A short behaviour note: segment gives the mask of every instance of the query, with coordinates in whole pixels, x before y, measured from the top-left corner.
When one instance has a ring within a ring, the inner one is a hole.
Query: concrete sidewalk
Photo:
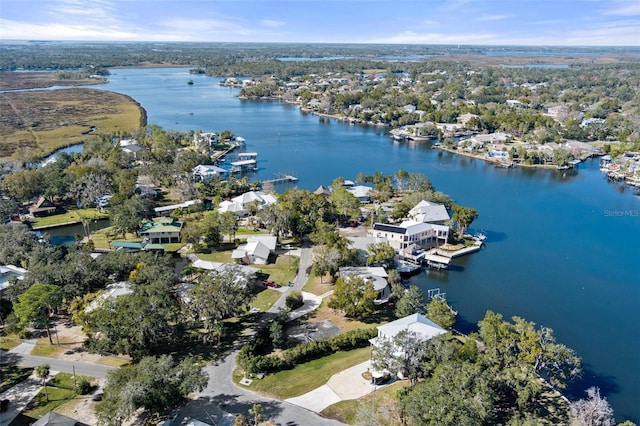
[[[15,386],[0,394],[0,400],[10,400],[7,412],[0,413],[0,426],[5,426],[10,424],[34,397],[41,388],[41,381],[32,375],[30,377]],[[50,376],[56,374],[56,372],[50,372]]]

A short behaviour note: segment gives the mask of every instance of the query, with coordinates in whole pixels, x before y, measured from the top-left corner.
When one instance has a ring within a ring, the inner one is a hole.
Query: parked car
[[[267,287],[277,288],[281,287],[279,284],[273,281],[268,280],[264,280],[266,281],[263,281],[263,285],[264,285]]]

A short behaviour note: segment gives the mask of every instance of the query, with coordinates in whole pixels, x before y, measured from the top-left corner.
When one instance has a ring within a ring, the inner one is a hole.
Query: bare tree
[[[615,425],[613,411],[606,398],[601,396],[599,388],[592,387],[587,390],[587,398],[576,401],[570,404],[571,424],[577,426],[611,426]]]

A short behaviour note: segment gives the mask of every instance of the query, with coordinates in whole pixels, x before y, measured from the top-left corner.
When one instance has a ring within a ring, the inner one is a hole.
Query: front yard
[[[346,369],[368,360],[370,355],[370,348],[366,347],[348,351],[340,352],[296,366],[295,368],[268,375],[261,379],[253,378],[253,382],[247,388],[254,391],[273,396],[279,399],[285,399],[301,395],[326,384],[331,376]],[[232,378],[237,385],[243,377],[239,370],[235,370]]]

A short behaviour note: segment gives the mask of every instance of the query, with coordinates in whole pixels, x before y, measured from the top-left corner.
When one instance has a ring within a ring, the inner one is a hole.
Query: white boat
[[[477,241],[484,242],[487,238],[486,234],[480,230],[473,235],[473,238]]]
[[[400,274],[409,275],[418,272],[421,268],[421,266],[413,263],[401,261],[396,261],[397,269]]]

